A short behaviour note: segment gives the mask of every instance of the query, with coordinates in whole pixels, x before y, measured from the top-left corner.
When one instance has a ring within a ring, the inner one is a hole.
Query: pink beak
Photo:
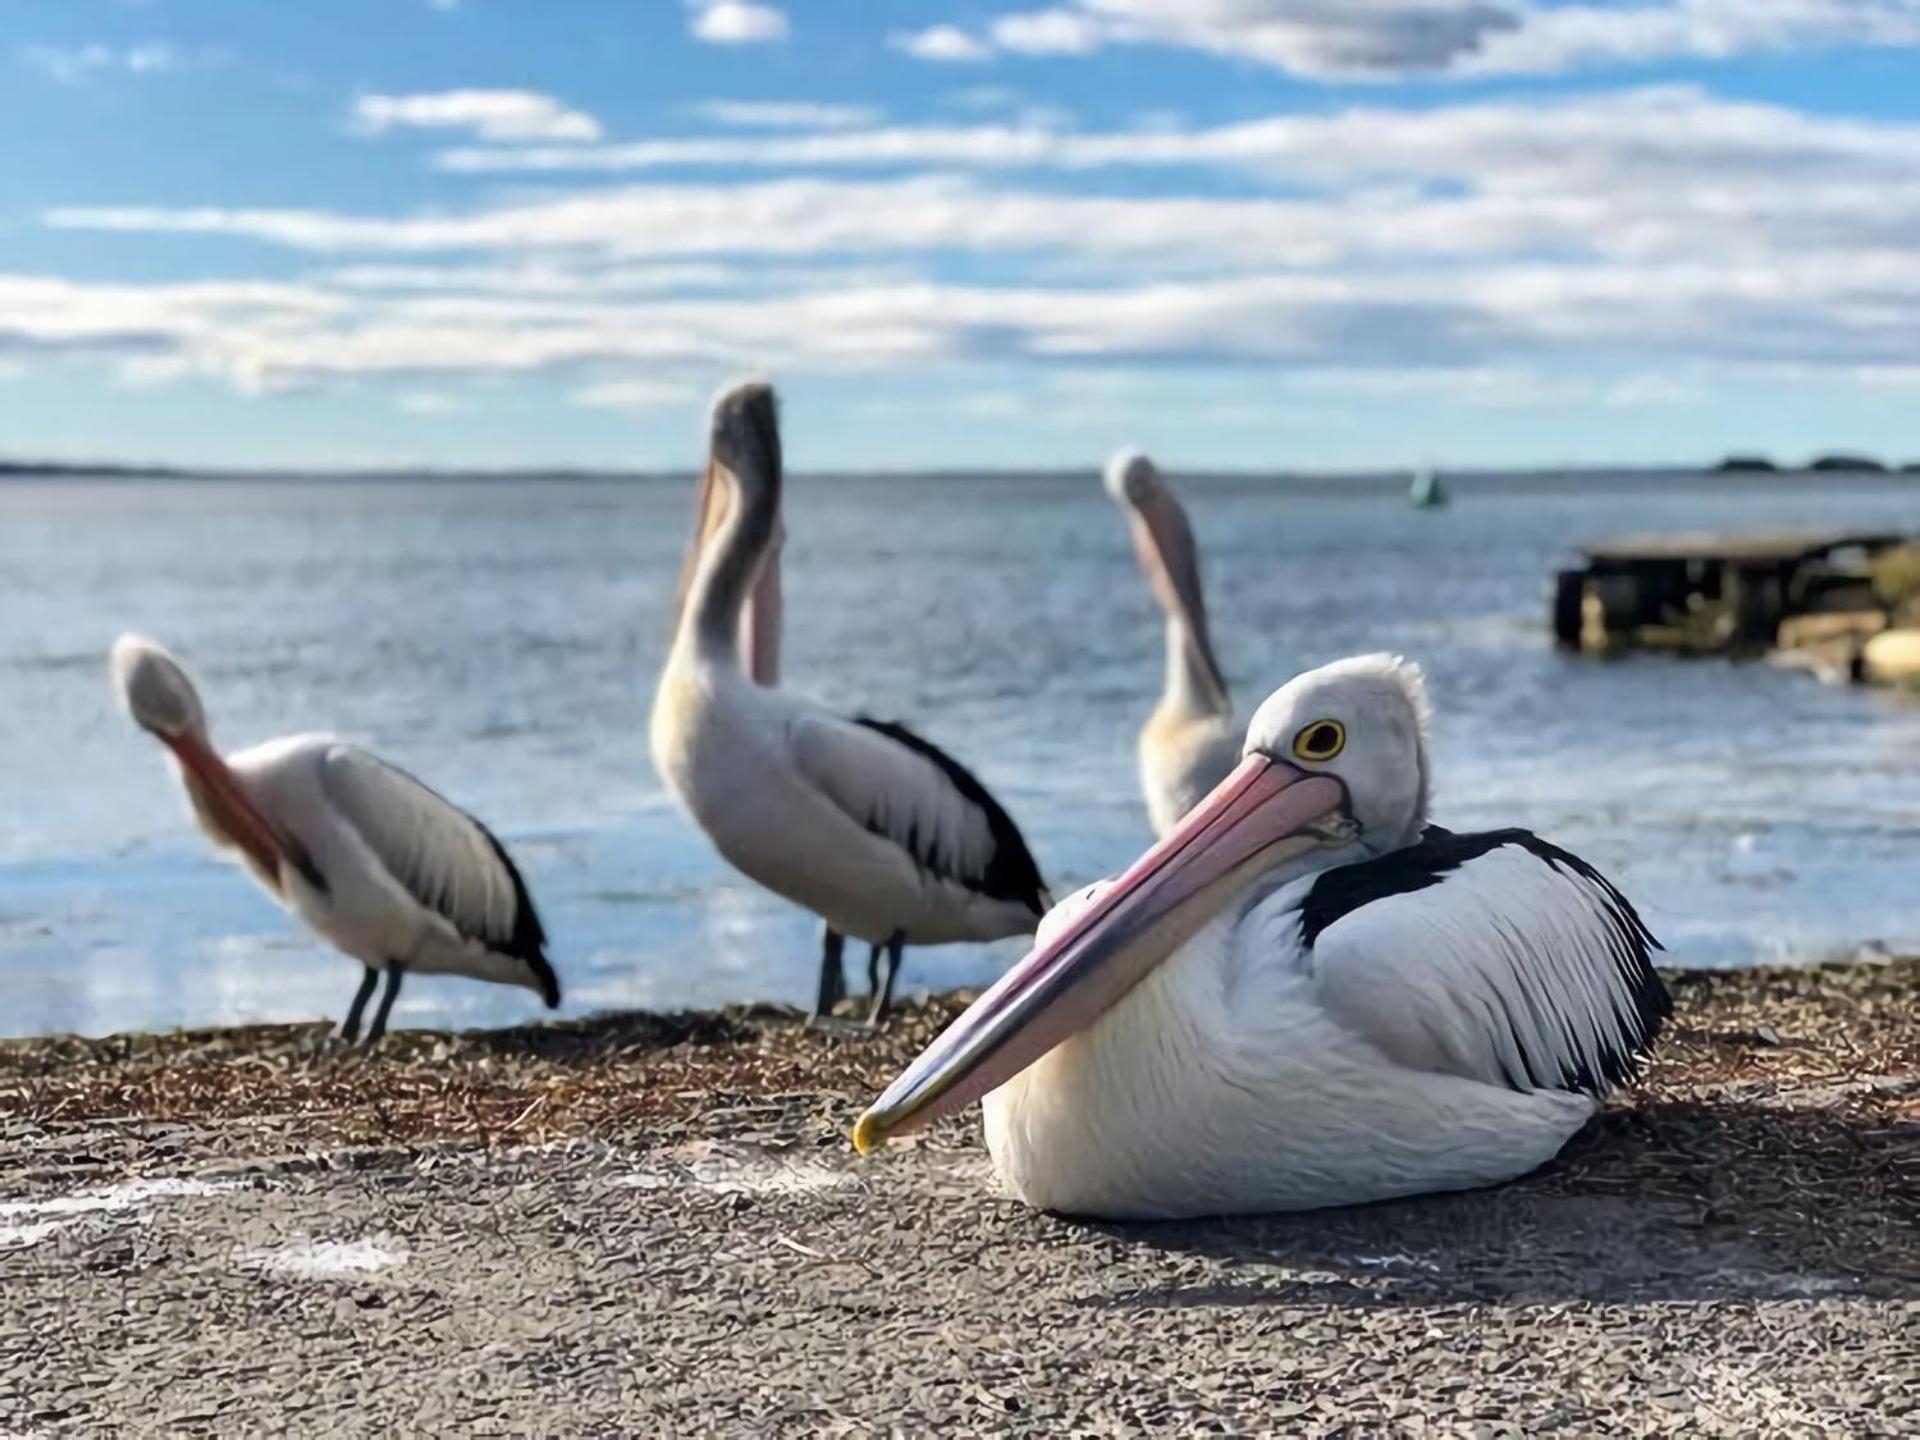
[[[852,1138],[864,1154],[889,1139],[957,1111],[1013,1078],[1068,1038],[1091,1025],[1200,928],[1248,879],[1323,843],[1314,827],[1346,806],[1342,782],[1257,753],[1248,756],[1180,824],[1128,868],[1107,893],[1074,920],[1063,933],[1035,949],[1009,970],[912,1063],[860,1118]]]
[[[161,738],[200,787],[212,816],[278,889],[281,884],[281,863],[292,865],[313,889],[326,893],[329,886],[302,846],[279,830],[258,808],[221,756],[195,734]]]

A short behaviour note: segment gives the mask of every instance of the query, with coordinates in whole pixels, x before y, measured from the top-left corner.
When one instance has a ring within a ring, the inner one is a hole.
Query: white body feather
[[[471,936],[488,935],[504,940],[512,934],[519,901],[513,878],[478,825],[458,808],[366,752],[329,734],[309,734],[272,740],[225,757],[234,777],[264,817],[302,846],[327,885],[321,892],[290,865],[269,877],[248,866],[271,896],[346,954],[376,968],[397,961],[413,972],[453,974],[541,990],[541,981],[528,963]],[[212,821],[190,778],[186,787],[203,830],[224,849],[233,841]],[[437,907],[421,903],[414,891],[438,897]]]
[[[670,659],[653,708],[650,739],[656,770],[725,858],[757,883],[815,912],[838,932],[874,943],[902,931],[908,945],[991,940],[1032,931],[1036,914],[1027,904],[982,893],[965,882],[984,873],[994,853],[994,839],[983,811],[963,795],[937,764],[882,733],[847,720],[788,692],[755,685],[734,665],[709,660],[685,637]],[[939,871],[921,865],[907,846],[911,837],[942,861]]]
[[[1523,1050],[1540,1070],[1599,1066],[1603,1050],[1631,1049],[1647,1038],[1613,961],[1620,943],[1602,888],[1516,847],[1492,850],[1426,888],[1364,903],[1304,944],[1301,907],[1318,873],[1224,910],[1101,1018],[984,1099],[986,1139],[998,1173],[1016,1196],[1037,1207],[1127,1219],[1315,1208],[1492,1184],[1526,1173],[1549,1160],[1597,1109],[1595,1098],[1568,1085],[1526,1083]],[[1042,945],[1105,887],[1093,887],[1053,910],[1039,931]]]

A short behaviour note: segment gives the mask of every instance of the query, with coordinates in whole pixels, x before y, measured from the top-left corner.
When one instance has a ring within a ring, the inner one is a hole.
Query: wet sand
[[[1920,1433],[1920,963],[1674,977],[1678,1012],[1657,1064],[1547,1170],[1501,1189],[1318,1214],[1152,1226],[1100,1225],[1034,1213],[996,1195],[973,1116],[870,1160],[854,1158],[844,1136],[861,1103],[957,1009],[957,998],[931,1001],[874,1039],[811,1034],[784,1011],[623,1017],[506,1032],[396,1035],[372,1057],[317,1057],[318,1026],[0,1043],[0,1434],[461,1431],[482,1434],[1180,1432],[1517,1433],[1521,1430]]]

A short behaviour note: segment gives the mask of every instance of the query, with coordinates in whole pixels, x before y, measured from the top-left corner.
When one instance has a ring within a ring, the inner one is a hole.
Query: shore
[[[297,1433],[456,1430],[472,1433],[885,1433],[1394,1430],[1398,1432],[1920,1430],[1920,961],[1884,965],[1672,976],[1678,1010],[1655,1065],[1548,1169],[1501,1189],[1317,1214],[1151,1226],[1098,1225],[1040,1214],[996,1196],[974,1114],[864,1161],[844,1139],[858,1108],[959,1009],[960,996],[911,1007],[880,1037],[818,1035],[781,1010],[622,1016],[497,1033],[397,1033],[373,1056],[318,1057],[319,1026],[0,1042],[0,1434],[283,1429]]]

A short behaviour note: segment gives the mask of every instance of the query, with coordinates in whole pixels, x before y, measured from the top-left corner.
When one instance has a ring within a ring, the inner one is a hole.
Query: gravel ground
[[[1142,1227],[1067,1222],[997,1198],[972,1118],[862,1161],[844,1137],[858,1106],[956,1010],[958,998],[933,1001],[872,1040],[811,1034],[777,1011],[606,1020],[475,1035],[397,1034],[373,1057],[317,1057],[314,1027],[0,1044],[0,1435],[156,1432],[576,1434],[1220,1431],[1227,1433],[1920,1433],[1920,963],[1676,978],[1677,1019],[1654,1070],[1544,1172],[1498,1190],[1302,1216]]]

